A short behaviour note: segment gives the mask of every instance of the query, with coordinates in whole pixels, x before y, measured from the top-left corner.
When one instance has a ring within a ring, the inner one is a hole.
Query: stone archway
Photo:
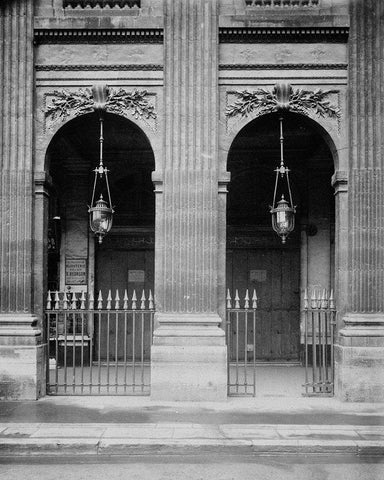
[[[232,176],[228,186],[227,209],[227,253],[226,268],[227,288],[234,293],[237,288],[240,297],[244,297],[246,290],[256,289],[258,296],[258,318],[256,330],[256,357],[258,361],[299,363],[303,357],[303,331],[301,315],[304,289],[335,289],[335,207],[334,194],[331,182],[334,171],[334,155],[321,130],[308,117],[284,111],[285,162],[290,167],[294,202],[297,206],[296,227],[284,246],[272,229],[269,206],[272,202],[274,183],[274,170],[280,162],[279,123],[280,111],[254,119],[243,127],[234,139],[229,151],[227,169]]]
[[[138,235],[143,240],[141,245],[137,242],[139,248],[154,250],[154,197],[151,174],[154,169],[154,155],[145,134],[132,122],[113,114],[105,113],[104,128],[104,152],[105,162],[110,170],[110,183],[113,203],[116,211],[112,231],[95,255],[93,237],[89,231],[87,207],[90,201],[90,191],[93,178],[93,170],[98,160],[98,117],[95,112],[74,119],[63,126],[52,139],[47,151],[47,162],[54,186],[51,196],[49,217],[51,221],[50,227],[58,229],[52,222],[53,217],[60,217],[62,239],[60,256],[61,270],[55,280],[52,276],[53,270],[48,273],[52,287],[56,281],[61,291],[67,284],[63,270],[66,257],[87,258],[88,268],[86,283],[88,289],[107,287],[113,288],[112,275],[103,269],[105,273],[97,275],[97,263],[106,252],[114,248],[122,252],[126,248],[131,249]],[[150,287],[154,288],[152,279]]]
[[[66,309],[62,299],[76,299],[74,309],[79,308],[82,295],[86,300],[81,308],[93,310],[93,299],[101,292],[103,300],[100,310],[111,308],[106,301],[111,294],[114,301],[118,292],[122,302],[126,291],[130,301],[135,294],[139,300],[144,290],[148,299],[149,291],[154,292],[155,197],[151,176],[155,167],[154,154],[145,133],[133,123],[123,117],[109,113],[104,113],[104,164],[109,170],[109,181],[113,206],[115,211],[112,228],[100,245],[89,228],[88,207],[91,199],[95,168],[98,164],[99,152],[99,116],[95,112],[80,116],[68,122],[56,133],[47,150],[46,163],[52,182],[48,211],[48,265],[46,274],[49,291],[57,291],[61,309]],[[92,365],[90,358],[97,359],[99,371],[104,375],[103,362],[111,360],[112,355],[116,365],[122,358],[126,365],[128,356],[133,352],[142,350],[143,361],[150,357],[150,328],[136,335],[136,329],[132,330],[126,314],[122,316],[120,324],[116,321],[110,325],[103,316],[91,312],[87,318],[82,318],[80,328],[73,323],[80,314],[67,318],[62,326],[59,319],[55,321],[55,345],[49,347],[49,354],[54,364],[55,375],[63,384],[66,392],[66,380],[61,379],[58,369],[62,361],[66,372],[68,357],[78,371],[78,375],[91,375]],[[81,334],[81,345],[72,356],[72,342]],[[64,329],[64,340],[61,340],[60,328]],[[81,351],[81,359],[77,360],[78,350]],[[51,383],[57,385],[54,381],[50,370]],[[120,383],[127,379],[118,377]],[[125,335],[120,333],[125,327]]]

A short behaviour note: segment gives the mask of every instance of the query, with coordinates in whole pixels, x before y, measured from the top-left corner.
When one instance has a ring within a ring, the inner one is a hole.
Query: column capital
[[[47,172],[43,171],[37,171],[34,175],[35,194],[49,196],[49,192],[53,185],[52,178]]]
[[[339,193],[346,193],[348,190],[348,172],[339,170],[337,170],[333,175],[331,181],[332,186],[335,190],[335,196]]]
[[[229,172],[224,172],[219,175],[218,184],[218,192],[226,194],[228,192],[227,187],[231,179],[231,173]]]
[[[163,176],[162,172],[157,171],[153,171],[151,177],[152,177],[152,181],[154,185],[154,190],[155,194],[158,193],[162,193],[163,191]]]

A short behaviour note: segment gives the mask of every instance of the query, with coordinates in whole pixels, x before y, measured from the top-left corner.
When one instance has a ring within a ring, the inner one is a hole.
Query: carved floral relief
[[[117,89],[107,88],[107,94],[105,104],[105,111],[121,115],[127,117],[131,116],[144,122],[151,130],[156,130],[156,124],[157,114],[154,106],[147,98],[151,95],[145,90],[134,90],[129,92],[121,88]],[[91,89],[86,88],[75,91],[71,91],[64,89],[60,91],[53,91],[51,103],[46,106],[45,111],[45,117],[51,122],[51,126],[59,121],[64,121],[70,116],[77,116],[93,112],[97,107],[93,94]]]
[[[271,91],[261,88],[251,92],[247,90],[229,92],[234,99],[227,107],[225,113],[228,119],[250,117],[248,116],[256,117],[261,115],[285,110],[310,116],[314,114],[320,117],[327,118],[338,121],[341,115],[339,106],[332,103],[332,98],[339,93],[337,90],[325,90],[318,89],[313,91],[302,89],[293,89],[291,85],[287,84],[277,84]]]

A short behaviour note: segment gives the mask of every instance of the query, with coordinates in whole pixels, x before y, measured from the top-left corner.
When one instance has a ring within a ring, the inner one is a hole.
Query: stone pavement
[[[384,404],[351,404],[339,402],[335,399],[277,399],[230,399],[222,404],[152,403],[149,398],[115,397],[48,397],[37,402],[0,402],[0,457],[51,455],[173,455],[232,454],[260,455],[311,454],[373,456],[384,458]]]

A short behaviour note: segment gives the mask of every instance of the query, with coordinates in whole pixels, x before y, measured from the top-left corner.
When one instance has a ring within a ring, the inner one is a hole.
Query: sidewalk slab
[[[0,423],[30,423],[34,424],[47,423],[89,424],[98,423],[119,425],[128,423],[143,424],[165,424],[179,422],[185,424],[259,424],[298,425],[331,426],[340,425],[344,428],[350,425],[384,425],[384,404],[350,403],[340,402],[334,398],[252,398],[229,398],[224,402],[213,403],[207,402],[153,402],[149,397],[91,397],[87,396],[71,397],[54,397],[50,396],[37,401],[7,402],[0,402]]]
[[[318,426],[291,426],[291,429],[280,429],[275,425],[257,425],[229,424],[216,425],[168,423],[165,429],[161,424],[128,424],[119,426],[103,424],[41,424],[33,428],[28,424],[2,424],[0,435],[0,458],[8,456],[81,455],[191,455],[214,453],[219,454],[275,455],[293,454],[379,456],[384,458],[384,427],[372,428],[365,426],[357,426],[347,429],[336,425],[333,432],[329,427],[322,429]],[[371,433],[376,436],[372,439],[364,439]]]

